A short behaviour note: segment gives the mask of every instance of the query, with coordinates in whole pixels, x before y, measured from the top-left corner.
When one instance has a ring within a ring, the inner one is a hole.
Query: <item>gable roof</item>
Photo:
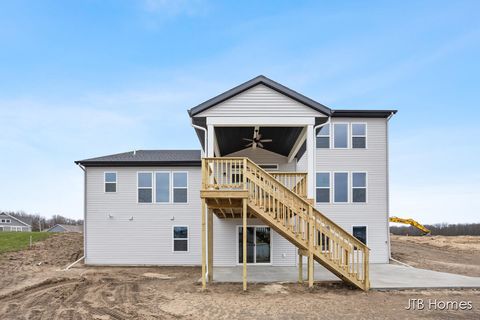
[[[83,226],[81,225],[71,225],[61,224],[57,224],[46,230],[48,232],[58,226],[59,227],[63,228],[65,231],[70,232],[83,232]]]
[[[231,89],[188,110],[190,117],[192,117],[202,112],[251,88],[260,84],[262,84],[282,94],[307,106],[326,115],[332,115],[332,110],[324,105],[317,102],[299,93],[276,82],[262,75],[260,75]]]
[[[86,166],[168,166],[201,166],[201,150],[137,150],[128,152],[81,160],[75,161],[76,164],[80,164]]]
[[[7,213],[3,212],[0,212],[0,215],[3,215],[15,220],[19,222],[20,223],[24,224],[26,226],[30,227],[32,226],[28,224],[15,217],[12,216]]]

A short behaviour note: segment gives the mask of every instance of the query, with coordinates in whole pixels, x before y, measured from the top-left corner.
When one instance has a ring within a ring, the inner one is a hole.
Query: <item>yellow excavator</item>
[[[421,224],[411,218],[407,219],[396,217],[390,217],[389,220],[391,222],[406,224],[410,225],[418,229],[424,233],[424,235],[430,235],[431,233],[431,231]]]

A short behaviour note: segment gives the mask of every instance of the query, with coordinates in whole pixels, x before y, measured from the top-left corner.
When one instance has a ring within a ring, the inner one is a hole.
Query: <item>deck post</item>
[[[312,206],[309,206],[309,217],[308,244],[308,285],[310,288],[313,287],[314,278],[313,261],[314,238],[314,225],[313,210]]]
[[[298,281],[301,285],[303,282],[303,257],[301,253],[300,249],[298,249]]]
[[[205,290],[206,288],[206,220],[206,202],[204,198],[202,198],[201,201],[201,212],[202,218],[201,216],[202,226],[201,230],[202,244],[202,289]]]
[[[208,262],[207,266],[208,270],[208,282],[211,283],[213,282],[213,258],[214,254],[213,247],[214,247],[213,242],[213,211],[212,209],[208,209],[208,224],[207,228],[208,236]]]
[[[242,237],[243,245],[243,290],[246,291],[247,289],[247,201],[248,200],[244,199],[242,200],[243,204],[242,214],[243,218],[243,226],[242,233],[243,239]]]

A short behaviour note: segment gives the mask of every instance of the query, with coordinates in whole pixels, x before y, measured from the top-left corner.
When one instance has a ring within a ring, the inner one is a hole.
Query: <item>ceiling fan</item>
[[[261,139],[262,135],[259,132],[259,128],[257,125],[254,130],[253,139],[243,138],[243,140],[251,142],[244,146],[247,147],[253,146],[252,147],[252,149],[256,149],[257,145],[260,148],[264,148],[263,143],[272,142],[272,139]]]

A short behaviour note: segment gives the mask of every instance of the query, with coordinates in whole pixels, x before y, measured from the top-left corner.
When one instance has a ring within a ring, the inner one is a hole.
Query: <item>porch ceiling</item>
[[[260,127],[259,131],[262,136],[262,139],[271,139],[274,141],[263,143],[264,149],[284,156],[288,156],[302,130],[302,127]],[[250,143],[242,138],[252,139],[254,132],[254,126],[250,127],[215,127],[215,132],[221,155],[227,155],[246,148],[246,144]]]

